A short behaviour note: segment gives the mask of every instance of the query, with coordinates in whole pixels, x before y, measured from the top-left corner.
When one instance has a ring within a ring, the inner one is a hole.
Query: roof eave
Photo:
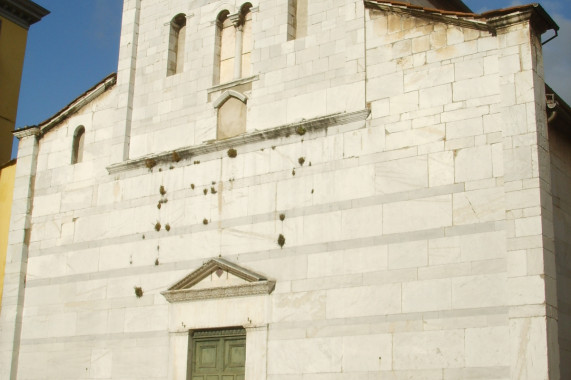
[[[50,13],[50,11],[35,3],[29,0],[0,0],[0,15],[6,18],[20,26],[26,29],[29,29],[30,25],[34,24]]]
[[[40,132],[40,136],[43,135],[60,123],[78,111],[115,85],[117,76],[116,73],[112,73],[83,94],[74,100],[53,116],[38,125]]]
[[[496,29],[505,27],[524,21],[529,21],[539,34],[542,34],[549,30],[559,31],[559,26],[540,4],[535,3],[525,6],[510,8],[502,11],[505,13],[500,13],[501,10],[487,12],[481,15],[481,16],[486,18],[488,23]],[[510,9],[514,10],[509,13]]]
[[[544,33],[548,30],[554,30],[556,31],[560,28],[544,9],[538,3],[495,10],[479,14],[424,7],[411,4],[400,1],[384,0],[364,0],[366,7],[398,13],[406,13],[413,16],[426,18],[441,22],[460,26],[473,27],[482,30],[488,30],[495,33],[497,29],[503,28],[517,23],[526,21],[531,23],[533,28],[540,34]]]
[[[395,1],[373,0],[365,0],[365,6],[371,8],[397,13],[405,13],[417,17],[424,18],[444,23],[473,28],[480,30],[485,30],[490,31],[491,27],[483,20],[479,19],[477,14],[428,8]]]

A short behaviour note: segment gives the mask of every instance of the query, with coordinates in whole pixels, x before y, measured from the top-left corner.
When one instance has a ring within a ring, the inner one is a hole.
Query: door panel
[[[197,342],[196,349],[196,356],[197,354],[196,362],[198,372],[204,370],[217,368],[218,347],[219,346],[210,342]]]
[[[209,332],[200,332],[197,338],[192,341],[191,375],[190,379],[195,380],[244,380],[245,368],[246,342],[245,336],[232,330],[227,336],[223,336],[225,331],[214,331],[212,337],[208,337]]]
[[[245,339],[241,339],[237,340],[225,340],[225,370],[239,369],[243,369],[245,365],[245,351],[246,353],[245,344]]]

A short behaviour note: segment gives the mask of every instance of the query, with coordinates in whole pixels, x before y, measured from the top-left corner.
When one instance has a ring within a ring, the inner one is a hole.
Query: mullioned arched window
[[[225,83],[251,75],[251,55],[253,43],[252,40],[252,18],[251,11],[252,5],[249,3],[245,3],[237,14],[231,14],[226,10],[219,13],[216,22],[217,26],[215,52],[214,84]]]

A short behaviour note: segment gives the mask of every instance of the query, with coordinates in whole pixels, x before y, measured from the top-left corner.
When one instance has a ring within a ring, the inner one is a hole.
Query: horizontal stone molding
[[[250,83],[259,80],[259,75],[256,75],[252,76],[238,79],[228,82],[217,85],[210,88],[207,91],[208,94],[215,92],[224,90],[228,89],[244,84]]]
[[[186,289],[161,292],[168,302],[173,303],[195,301],[210,299],[251,296],[256,295],[264,295],[272,293],[275,287],[275,281],[260,281],[258,282],[245,284],[236,286],[215,288],[201,289]]]
[[[475,234],[498,231],[504,231],[505,227],[501,223],[493,222],[487,222],[479,224],[462,226],[442,227],[428,230],[412,231],[380,236],[374,236],[326,242],[314,243],[296,246],[255,251],[248,254],[248,263],[267,259],[278,253],[283,256],[291,256],[338,251],[346,249],[364,248],[399,243],[442,238],[448,236],[456,236],[466,234]],[[84,282],[104,279],[119,278],[127,276],[137,276],[155,274],[159,272],[169,272],[184,269],[191,269],[199,265],[202,259],[195,259],[162,264],[158,267],[153,264],[145,266],[130,268],[121,268],[91,273],[87,276],[83,274],[76,274],[49,278],[27,279],[26,288],[31,288],[78,282]],[[74,244],[73,249],[81,249],[88,246],[92,247],[97,245],[84,244],[80,247]],[[225,256],[235,260],[240,254]],[[115,244],[115,240],[105,245]]]
[[[177,150],[164,152],[145,156],[135,159],[125,161],[108,166],[107,170],[109,174],[114,174],[126,171],[144,168],[151,168],[162,162],[171,164],[174,153],[181,159],[187,159],[206,154],[225,150],[249,144],[257,143],[262,141],[286,137],[296,134],[302,134],[325,130],[330,127],[347,124],[354,122],[366,120],[371,111],[367,109],[357,111],[346,113],[338,113],[285,125],[270,129],[257,131],[222,140],[212,140],[196,146],[182,148]]]

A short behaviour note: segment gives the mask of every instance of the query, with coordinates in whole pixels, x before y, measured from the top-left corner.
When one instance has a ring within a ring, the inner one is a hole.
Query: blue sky
[[[51,14],[30,28],[21,88],[18,114],[16,124],[17,128],[40,123],[54,114],[76,97],[111,73],[116,71],[122,8],[122,0],[34,0],[39,4],[50,10]],[[541,3],[561,28],[559,37],[544,46],[544,56],[547,82],[569,103],[571,103],[571,0],[546,0]],[[475,12],[481,12],[526,3],[512,0],[465,0],[466,4]]]
[[[123,0],[36,0],[34,1],[52,12],[38,23],[31,26],[29,33],[19,100],[19,106],[16,124],[17,128],[40,123],[54,114],[83,92],[117,69],[118,52]],[[15,145],[11,156],[15,156]]]

